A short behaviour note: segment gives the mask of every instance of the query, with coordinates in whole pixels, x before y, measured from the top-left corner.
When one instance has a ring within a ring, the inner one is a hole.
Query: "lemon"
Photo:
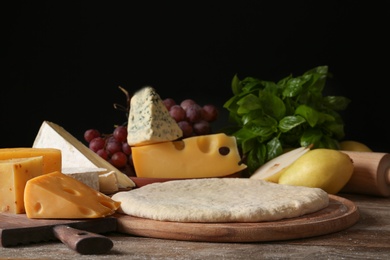
[[[355,141],[351,140],[348,140],[340,142],[340,149],[346,151],[353,151],[368,152],[372,152],[372,149],[371,149],[366,145],[360,142]]]
[[[344,187],[351,177],[354,169],[354,165],[351,159],[348,155],[337,150],[332,149],[318,148],[307,152],[301,156],[288,167],[284,170],[279,178],[278,183],[282,184],[320,188],[330,194],[336,194]]]

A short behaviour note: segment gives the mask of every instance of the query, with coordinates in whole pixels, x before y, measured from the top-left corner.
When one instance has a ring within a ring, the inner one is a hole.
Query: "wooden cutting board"
[[[74,220],[64,219],[30,219],[24,214],[20,214],[0,213],[0,245],[4,247],[9,247],[26,244],[44,242],[54,240],[60,240],[71,248],[82,254],[88,254],[103,253],[111,249],[112,245],[112,241],[108,238],[98,234],[107,232],[116,231],[117,227],[117,223],[116,219],[112,217],[93,219],[78,219]]]
[[[329,194],[330,200],[329,206],[317,212],[299,217],[270,222],[248,223],[186,223],[159,221],[134,217],[128,215],[116,214],[118,221],[118,231],[137,236],[166,239],[191,241],[214,242],[254,242],[273,241],[297,239],[323,235],[343,230],[353,225],[358,221],[360,216],[356,205],[351,201],[344,198]]]

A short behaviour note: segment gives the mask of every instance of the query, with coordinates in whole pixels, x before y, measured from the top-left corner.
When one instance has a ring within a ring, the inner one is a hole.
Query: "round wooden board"
[[[207,242],[252,242],[275,241],[297,239],[323,235],[343,230],[353,225],[358,221],[360,216],[356,205],[351,201],[344,198],[333,195],[329,195],[330,201],[329,206],[317,212],[305,215],[300,217],[268,222],[246,223],[189,223],[158,221],[149,219],[139,218],[121,214],[117,214],[118,222],[118,231],[123,233],[145,237],[177,240]]]

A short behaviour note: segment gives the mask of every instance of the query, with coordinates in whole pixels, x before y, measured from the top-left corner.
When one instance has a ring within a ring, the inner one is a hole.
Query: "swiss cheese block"
[[[42,156],[43,158],[43,173],[49,173],[55,171],[61,171],[62,165],[61,150],[49,147],[43,148],[19,147],[15,148],[0,148],[0,160],[12,159],[17,158],[22,158]]]
[[[25,213],[24,200],[24,192],[27,181],[35,177],[43,174],[43,163],[42,165],[43,157],[41,156],[37,157],[21,158],[5,160],[0,160],[0,212],[7,212],[19,214],[20,213]]]
[[[28,218],[42,218],[65,219],[92,218],[99,218],[111,215],[119,208],[121,202],[116,202],[106,195],[93,189],[85,184],[71,177],[59,172],[54,172],[48,174],[42,175],[29,180],[26,184],[24,195],[24,199],[26,214]]]
[[[128,122],[128,134],[127,141],[130,146],[137,146],[162,142],[172,141],[178,139],[183,136],[183,132],[176,122],[172,117],[155,89],[149,86],[147,86],[134,93],[131,100]]]
[[[216,134],[197,136],[186,138],[179,141],[167,142],[136,147],[132,147],[132,157],[137,177],[162,178],[188,178],[219,177],[229,175],[240,171],[248,167],[244,164],[240,164],[241,159],[239,154],[235,137],[227,135],[223,133]]]
[[[114,171],[117,176],[118,182],[118,188],[131,188],[135,187],[135,183],[126,175],[107,161],[102,158],[78,140],[62,127],[52,122],[44,121],[41,126],[32,146],[38,148],[51,147],[59,149],[62,151],[62,168],[90,168],[99,169],[104,168],[106,173],[109,172]]]

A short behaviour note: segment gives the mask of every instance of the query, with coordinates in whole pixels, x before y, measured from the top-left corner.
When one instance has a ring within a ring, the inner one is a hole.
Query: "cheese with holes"
[[[176,140],[183,136],[183,132],[176,122],[169,113],[166,107],[155,89],[149,86],[147,86],[134,93],[131,100],[128,122],[128,134],[127,141],[130,146],[136,146],[171,141]]]
[[[88,168],[99,169],[103,168],[107,170],[100,173],[105,173],[114,171],[117,176],[118,182],[118,188],[131,188],[135,187],[135,183],[126,175],[107,161],[91,150],[62,127],[52,122],[44,121],[42,124],[33,144],[33,147],[43,148],[44,147],[51,147],[59,149],[62,151],[62,168]]]
[[[179,141],[167,142],[136,147],[132,147],[132,157],[137,177],[162,178],[188,178],[219,177],[236,173],[246,168],[246,164],[240,164],[241,159],[239,154],[235,137],[227,135],[223,133],[214,134],[190,137]]]
[[[37,157],[21,158],[5,160],[0,160],[0,212],[6,212],[19,214],[20,213],[25,213],[24,200],[24,192],[27,181],[33,178],[43,174],[43,165],[42,163],[43,159],[42,155]]]
[[[114,201],[108,196],[100,192],[95,190],[81,182],[71,177],[59,172],[54,172],[48,174],[42,175],[29,180],[26,184],[24,198],[26,214],[28,218],[43,218],[66,219],[91,218],[99,218],[111,215],[119,208],[120,202]]]
[[[55,171],[61,171],[62,163],[61,150],[53,148],[42,148],[20,147],[15,148],[0,148],[0,160],[12,159],[17,158],[24,158],[42,156],[43,158],[42,165],[43,163],[43,173],[49,173]]]

